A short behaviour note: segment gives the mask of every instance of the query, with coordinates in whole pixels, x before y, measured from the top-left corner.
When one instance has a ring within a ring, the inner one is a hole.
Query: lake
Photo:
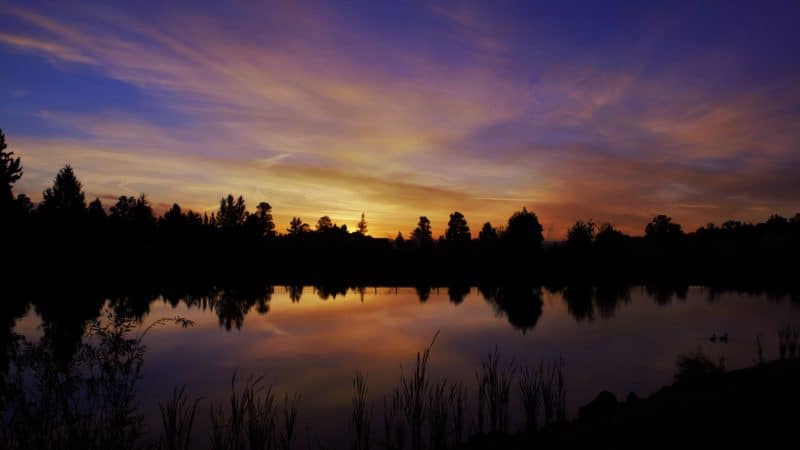
[[[265,289],[260,299],[243,301],[229,291],[180,299],[163,295],[138,306],[136,313],[145,325],[162,317],[179,315],[195,322],[191,329],[170,325],[153,328],[144,340],[147,350],[139,394],[140,409],[149,431],[146,439],[155,439],[160,431],[159,403],[167,399],[175,386],[185,385],[190,395],[201,398],[195,442],[205,444],[209,402],[221,405],[228,397],[234,372],[240,380],[259,375],[279,393],[299,394],[298,446],[322,442],[340,445],[347,442],[353,378],[359,370],[367,375],[369,398],[374,407],[373,430],[380,435],[383,399],[399,381],[401,369],[413,367],[416,355],[439,333],[431,352],[430,368],[434,379],[463,380],[469,387],[469,403],[475,404],[475,373],[482,359],[496,347],[506,362],[512,359],[517,366],[538,366],[540,361],[553,362],[562,357],[566,364],[568,416],[572,417],[602,390],[609,390],[623,400],[631,391],[643,397],[672,381],[677,356],[701,350],[730,369],[752,365],[757,355],[756,337],[760,335],[768,360],[777,358],[779,328],[800,323],[800,302],[788,295],[767,295],[693,287],[678,289],[572,287],[553,290],[543,288],[483,289],[462,287],[422,289],[385,287],[339,290],[279,286]],[[42,334],[42,320],[34,307],[15,323],[15,331],[35,340]],[[523,426],[519,402],[512,400],[512,429]],[[711,336],[729,335],[728,342],[710,341]],[[110,307],[125,309],[119,300],[109,302]],[[468,429],[475,421],[468,416]]]

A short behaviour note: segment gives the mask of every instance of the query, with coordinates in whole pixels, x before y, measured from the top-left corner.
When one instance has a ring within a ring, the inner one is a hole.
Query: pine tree
[[[362,235],[366,235],[367,231],[367,223],[365,219],[365,215],[363,211],[361,215],[361,220],[357,223],[358,233]]]
[[[13,184],[20,179],[23,173],[20,158],[13,158],[14,152],[6,152],[7,146],[3,132],[0,129],[0,205],[10,205],[14,201],[13,192]]]

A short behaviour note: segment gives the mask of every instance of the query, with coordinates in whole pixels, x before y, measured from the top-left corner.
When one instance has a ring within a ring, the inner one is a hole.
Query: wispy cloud
[[[650,215],[665,210],[691,227],[728,216],[754,220],[766,207],[787,214],[800,207],[791,171],[798,165],[800,91],[790,83],[792,73],[770,85],[733,90],[688,83],[672,70],[655,76],[639,60],[617,67],[599,62],[600,54],[560,60],[519,47],[538,44],[520,39],[527,30],[474,7],[428,9],[435,23],[404,35],[440,46],[432,50],[351,24],[357,19],[326,7],[288,4],[267,8],[251,5],[233,18],[207,12],[167,9],[146,17],[105,8],[29,9],[7,6],[0,11],[14,22],[0,34],[0,42],[14,51],[37,54],[61,68],[65,63],[132,85],[165,114],[180,119],[167,123],[123,108],[91,112],[57,108],[35,111],[36,117],[70,131],[62,137],[6,134],[24,159],[27,174],[21,187],[37,196],[61,164],[71,161],[94,196],[147,192],[157,202],[177,201],[198,209],[213,209],[220,195],[232,192],[272,203],[281,221],[298,214],[310,221],[324,213],[351,224],[366,210],[374,234],[389,235],[412,228],[419,214],[431,216],[438,232],[450,210],[461,209],[477,229],[483,221],[503,222],[514,209],[527,205],[560,236],[570,222],[580,217],[614,222],[631,232],[639,232]],[[666,24],[632,46],[640,60],[669,30]]]

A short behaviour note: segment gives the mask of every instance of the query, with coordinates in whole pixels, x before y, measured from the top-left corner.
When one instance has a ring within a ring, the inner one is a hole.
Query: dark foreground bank
[[[799,439],[798,424],[800,417],[800,359],[773,362],[726,373],[707,361],[696,362],[681,374],[672,386],[664,387],[647,398],[639,399],[632,395],[619,401],[610,392],[603,392],[592,402],[582,408],[578,419],[548,426],[537,432],[508,435],[497,434],[477,436],[461,448],[468,449],[487,449],[494,448],[517,449],[580,447],[591,448],[665,448],[696,448],[700,446],[711,448],[740,448],[744,445],[760,448],[795,448]]]

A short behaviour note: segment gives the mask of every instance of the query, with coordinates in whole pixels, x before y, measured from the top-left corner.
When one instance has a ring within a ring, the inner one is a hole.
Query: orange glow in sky
[[[352,229],[364,211],[373,237],[408,233],[422,214],[431,218],[435,234],[443,233],[450,211],[463,212],[475,235],[484,221],[502,226],[512,212],[524,206],[538,214],[548,239],[559,239],[577,218],[613,223],[628,233],[640,234],[650,217],[665,212],[690,231],[713,220],[761,221],[773,213],[792,215],[800,209],[800,97],[796,11],[752,11],[734,6],[709,17],[699,6],[676,8],[608,7],[582,13],[563,8],[532,5],[485,9],[475,5],[407,4],[367,4],[351,8],[307,2],[242,4],[227,9],[203,2],[181,7],[146,2],[123,6],[34,3],[0,6],[0,56],[4,61],[0,82],[0,122],[11,149],[21,156],[26,173],[16,189],[36,199],[62,165],[72,163],[90,198],[100,197],[107,207],[118,196],[146,193],[160,212],[174,202],[199,211],[213,211],[224,194],[243,195],[251,208],[261,201],[269,201],[281,231],[295,215],[312,224],[323,214]]]

